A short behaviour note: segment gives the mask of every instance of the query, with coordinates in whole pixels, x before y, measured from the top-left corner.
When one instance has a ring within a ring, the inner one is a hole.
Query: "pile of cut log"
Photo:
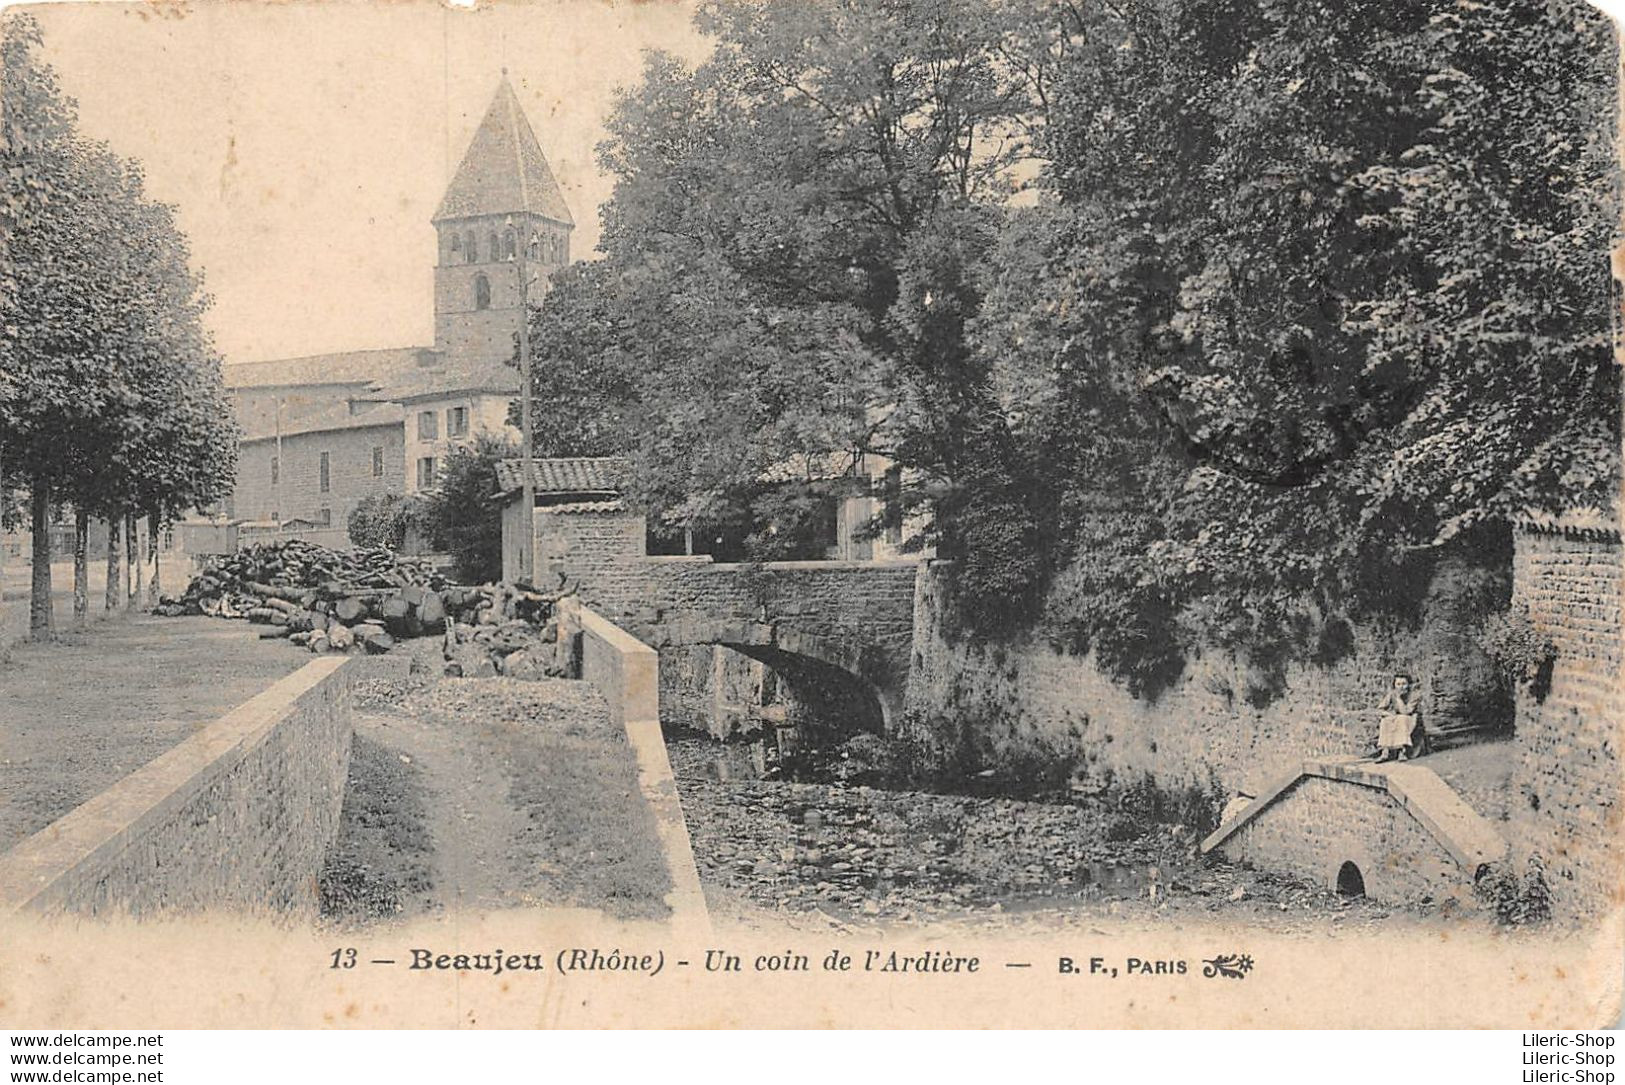
[[[451,584],[426,561],[378,549],[336,551],[301,540],[258,545],[218,559],[195,576],[179,598],[163,597],[154,612],[171,616],[195,614],[244,619],[267,626],[262,637],[283,637],[314,652],[360,650],[376,654],[389,651],[400,639],[445,633],[460,624],[487,629],[521,621],[534,637],[538,630],[551,625],[554,604],[563,593],[541,593],[525,585],[458,586]]]

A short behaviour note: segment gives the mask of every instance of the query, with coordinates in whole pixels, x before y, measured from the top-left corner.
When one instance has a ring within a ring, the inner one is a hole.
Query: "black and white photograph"
[[[15,3],[0,13],[0,1029],[1074,1028],[1607,1029],[1620,1015],[1625,908],[1620,489],[1622,344],[1621,47],[1611,15],[1581,0],[585,0],[226,3]]]

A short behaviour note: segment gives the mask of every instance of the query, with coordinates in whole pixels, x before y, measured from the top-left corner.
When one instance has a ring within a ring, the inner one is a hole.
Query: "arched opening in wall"
[[[488,278],[483,274],[478,274],[474,280],[474,303],[476,310],[487,310],[491,304],[491,290]]]
[[[1351,898],[1366,896],[1366,888],[1360,868],[1353,861],[1345,861],[1338,870],[1336,881],[1336,891],[1341,896]]]
[[[775,673],[789,711],[789,717],[806,744],[820,746],[836,745],[859,734],[886,735],[886,722],[877,691],[866,680],[843,668],[812,657],[764,645],[726,644],[729,648],[765,664]]]

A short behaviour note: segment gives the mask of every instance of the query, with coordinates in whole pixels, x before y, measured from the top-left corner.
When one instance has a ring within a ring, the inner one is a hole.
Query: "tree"
[[[97,180],[87,146],[74,136],[74,104],[60,92],[53,73],[37,56],[41,41],[37,26],[25,15],[5,19],[3,88],[0,92],[0,141],[5,159],[3,207],[7,220],[6,278],[0,305],[0,472],[26,481],[31,493],[33,539],[30,629],[35,637],[49,637],[52,628],[49,518],[64,471],[63,438],[81,434],[108,405],[112,393],[106,331],[116,312],[106,292],[117,278],[102,241],[117,234],[111,204],[98,197]]]
[[[519,452],[506,438],[490,434],[479,434],[472,445],[454,449],[445,459],[435,488],[423,496],[422,524],[435,549],[453,554],[457,578],[464,583],[487,583],[499,580],[502,574],[502,531],[501,510],[495,498],[497,486],[496,467],[501,460],[515,457]]]
[[[357,547],[399,550],[404,546],[409,529],[420,515],[417,501],[404,495],[392,493],[382,493],[365,496],[350,513],[347,526],[348,538]]]
[[[151,520],[154,530],[186,506],[211,502],[228,490],[235,470],[236,433],[224,392],[219,363],[201,323],[208,303],[170,209],[146,198],[139,167],[75,135],[73,104],[59,93],[52,72],[36,58],[40,37],[31,19],[7,19],[4,115],[9,287],[0,305],[0,453],[0,471],[16,472],[30,480],[35,531],[31,626],[36,636],[49,636],[52,621],[48,517],[65,498],[76,504],[75,610],[82,618],[85,605],[84,531],[91,512],[127,524],[136,516]]]
[[[1606,350],[1608,284],[1602,255],[1617,208],[1611,182],[1612,42],[1605,19],[1580,4],[1289,5],[1266,0],[1173,0],[1140,4],[1070,28],[1066,54],[1049,68],[1046,182],[1056,201],[1020,216],[996,254],[991,295],[978,324],[1011,429],[1065,480],[1055,502],[1059,576],[1047,614],[1063,640],[1118,657],[1126,676],[1163,674],[1191,641],[1228,644],[1259,655],[1315,649],[1303,623],[1374,608],[1414,607],[1436,559],[1526,502],[1611,504],[1617,469],[1617,375]]]
[[[600,266],[562,275],[534,327],[538,401],[565,403],[608,424],[565,424],[555,431],[583,441],[566,449],[625,450],[635,459],[634,497],[674,527],[746,516],[761,475],[784,458],[843,450],[883,452],[917,469],[914,499],[928,512],[957,493],[962,475],[998,461],[960,438],[959,414],[985,409],[985,370],[959,346],[939,357],[933,352],[959,333],[962,315],[977,302],[958,261],[986,245],[997,215],[989,216],[1023,150],[1014,116],[1022,102],[993,49],[1003,33],[993,5],[930,0],[896,5],[719,2],[702,7],[697,23],[717,40],[714,56],[692,70],[662,53],[648,58],[641,86],[620,98],[599,158],[617,186],[605,213]],[[951,550],[953,517],[936,522]]]

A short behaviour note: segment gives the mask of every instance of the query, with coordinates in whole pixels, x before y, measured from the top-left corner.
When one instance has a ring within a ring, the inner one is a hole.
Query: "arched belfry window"
[[[488,278],[483,274],[477,274],[474,280],[474,301],[476,310],[487,310],[491,304],[491,290]]]
[[[467,262],[472,263],[477,262],[477,248],[475,234],[470,230],[465,236],[465,252]]]
[[[462,249],[461,235],[454,231],[449,234],[449,252],[448,263],[450,258],[460,254]]]
[[[503,253],[506,258],[514,258],[516,254],[516,238],[515,234],[511,229],[505,232],[503,240]]]

